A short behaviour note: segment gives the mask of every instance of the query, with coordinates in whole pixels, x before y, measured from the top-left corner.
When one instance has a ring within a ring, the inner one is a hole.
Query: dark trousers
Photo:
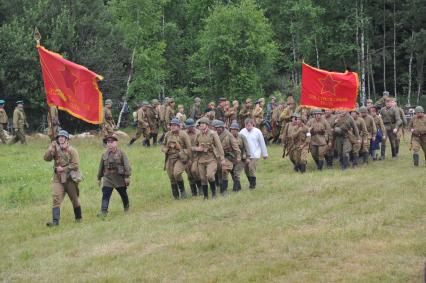
[[[102,199],[102,204],[101,208],[102,212],[108,212],[108,208],[110,199],[114,188],[104,186],[102,189],[103,194]],[[120,188],[116,188],[116,189],[120,195],[121,198],[123,203],[124,210],[127,210],[129,207],[129,201],[127,191],[127,187],[118,187]]]

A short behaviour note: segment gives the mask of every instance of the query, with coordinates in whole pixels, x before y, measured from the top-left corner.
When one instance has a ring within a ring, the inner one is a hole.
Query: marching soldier
[[[80,222],[82,218],[82,214],[80,204],[78,199],[79,195],[78,183],[83,179],[79,170],[79,156],[77,151],[73,147],[69,145],[69,135],[67,131],[63,130],[58,132],[56,140],[52,142],[49,148],[44,155],[44,161],[54,161],[54,172],[52,182],[52,195],[53,199],[52,212],[52,221],[45,224],[48,226],[55,226],[59,225],[60,219],[60,207],[66,193],[68,194],[74,209],[75,221]]]
[[[292,117],[293,113],[295,113],[297,105],[296,107],[296,105],[293,97],[291,96],[290,95],[287,99],[287,106],[282,112],[279,117],[279,121],[281,124],[281,130],[280,137],[281,135],[281,140],[283,140],[283,132],[285,128],[286,124],[292,121]]]
[[[325,159],[327,164],[327,168],[330,169],[333,167],[333,162],[335,150],[335,147],[333,141],[333,136],[330,136],[329,147],[328,145],[327,150],[325,155]],[[332,110],[325,110],[324,118],[328,123],[331,129],[335,128],[334,127],[335,117]],[[330,144],[331,141],[331,146]]]
[[[383,95],[379,100],[374,103],[374,106],[379,109],[383,108],[384,106],[385,108],[386,99],[390,98],[389,97],[389,92],[387,91],[383,91]]]
[[[376,139],[371,141],[370,154],[372,155],[373,161],[378,160],[383,160],[384,160],[385,156],[384,143],[385,145],[386,139],[386,130],[383,121],[377,112],[377,108],[373,106],[373,107],[369,108],[370,113],[373,119],[377,129]],[[380,159],[379,159],[378,155],[375,151],[380,149],[380,145],[382,147]]]
[[[14,144],[20,140],[21,144],[26,144],[26,141],[24,127],[28,128],[28,124],[24,110],[23,101],[17,101],[16,103],[17,105],[14,111],[13,116],[13,125],[14,135],[11,141],[10,140],[10,144]]]
[[[190,107],[190,112],[189,117],[193,119],[195,121],[201,118],[202,117],[201,104],[201,99],[198,97],[197,96],[194,100],[194,104]]]
[[[60,126],[58,110],[56,106],[49,106],[49,111],[48,115],[51,117],[48,120],[48,127],[49,125],[48,133],[49,138],[50,136],[51,141],[55,140]]]
[[[191,142],[189,137],[186,132],[180,129],[181,125],[179,119],[173,118],[170,122],[170,130],[166,134],[163,142],[162,151],[165,155],[165,164],[164,166],[168,174],[171,184],[171,188],[174,199],[187,198],[186,194],[182,174],[186,169],[191,158]]]
[[[174,111],[175,102],[173,98],[169,98],[167,106],[165,110],[164,119],[164,121],[165,125],[169,126],[171,121],[174,116],[175,118],[175,109]]]
[[[374,142],[376,138],[377,132],[377,128],[373,118],[369,115],[367,107],[363,106],[359,109],[362,118],[364,121],[366,126],[367,134],[368,132],[366,139],[362,145],[361,150],[360,152],[362,157],[363,161],[364,164],[368,164],[368,162],[370,151],[370,146],[372,141]]]
[[[235,121],[238,121],[238,111],[239,103],[236,99],[235,101],[234,99],[232,107],[229,108],[225,114],[226,119],[225,126],[225,127],[229,127],[235,119]]]
[[[240,149],[237,141],[231,133],[226,129],[223,121],[217,120],[214,126],[217,133],[221,142],[224,153],[225,161],[218,164],[219,172],[219,178],[221,179],[220,186],[220,191],[222,195],[226,194],[228,186],[228,174],[232,172],[235,163],[237,163],[241,161]]]
[[[215,119],[222,120],[220,121],[225,121],[225,106],[227,99],[222,97],[222,98],[219,99],[219,105],[216,107],[215,112]]]
[[[288,150],[288,154],[291,161],[294,165],[294,171],[304,173],[306,170],[307,159],[311,135],[308,127],[304,125],[302,121],[299,113],[292,113],[292,122],[287,125],[286,126],[283,137],[284,144],[286,145],[286,150]]]
[[[107,148],[106,152],[102,154],[97,177],[99,184],[102,184],[102,197],[101,210],[98,216],[106,216],[108,213],[108,209],[111,196],[114,189],[118,191],[122,200],[123,206],[125,212],[129,211],[129,200],[127,192],[127,188],[130,184],[131,172],[131,167],[127,156],[125,152],[118,148],[118,137],[114,134],[104,138],[103,141]]]
[[[230,131],[231,133],[237,141],[240,151],[241,156],[241,160],[235,162],[233,168],[232,172],[233,186],[233,191],[236,192],[240,190],[241,190],[241,185],[240,178],[241,174],[246,164],[247,166],[249,162],[250,152],[249,153],[247,138],[243,135],[239,133],[240,128],[237,122],[235,120],[230,126]]]
[[[168,124],[165,123],[165,115],[166,109],[168,105],[169,99],[170,98],[166,97],[165,96],[164,101],[161,105],[160,104],[159,111],[160,124],[162,128],[162,134],[159,140],[159,141],[161,144],[163,140],[166,132],[168,131]]]
[[[419,166],[419,152],[422,148],[426,160],[426,117],[424,114],[424,110],[422,106],[417,106],[415,109],[415,115],[410,121],[408,126],[412,134],[411,139],[411,147],[409,148],[413,150],[413,160],[414,166]]]
[[[339,158],[341,169],[344,170],[348,168],[349,164],[349,155],[352,149],[352,145],[348,135],[351,130],[354,136],[359,144],[361,143],[359,132],[354,120],[348,112],[341,110],[343,111],[338,111],[334,123],[334,127],[333,132],[334,134],[333,141],[336,146]]]
[[[366,149],[369,143],[368,134],[367,128],[364,120],[360,117],[359,118],[360,111],[359,113],[359,108],[356,108],[355,110],[351,112],[351,115],[354,121],[359,133],[359,138],[352,132],[354,131],[349,131],[349,137],[351,141],[352,145],[352,161],[353,167],[359,166],[358,165],[358,164],[360,153],[365,152]]]
[[[404,128],[408,125],[407,120],[405,116],[405,114],[402,108],[398,106],[396,98],[394,98],[393,103],[393,107],[398,111],[402,122],[400,126],[399,125],[398,130],[396,134],[395,147],[395,155],[398,156],[399,152],[400,141],[401,139],[404,135]]]
[[[201,195],[202,191],[201,182],[198,171],[198,156],[196,151],[192,151],[192,149],[195,145],[195,138],[200,131],[195,127],[195,122],[191,117],[185,121],[186,132],[189,137],[191,143],[191,159],[190,159],[186,168],[186,171],[191,190],[192,196],[197,196],[197,194]]]
[[[242,108],[239,113],[240,123],[242,125],[244,125],[246,119],[248,118],[252,118],[252,114],[253,110],[252,100],[249,98],[247,98],[244,105],[243,104]]]
[[[311,139],[310,144],[310,148],[311,154],[317,166],[318,171],[323,169],[325,156],[327,149],[332,146],[332,134],[330,126],[326,120],[322,116],[322,111],[319,109],[316,110],[311,113],[315,116],[307,123],[307,127],[310,129]]]
[[[148,118],[146,112],[146,108],[148,104],[146,101],[143,101],[140,108],[138,109],[137,114],[137,131],[135,135],[136,136],[133,136],[128,145],[131,146],[142,134],[144,138],[144,143],[148,146],[150,145],[149,142],[150,127],[148,122]]]
[[[152,104],[147,107],[147,118],[149,126],[150,136],[150,137],[147,144],[151,143],[149,141],[151,137],[153,140],[153,145],[156,145],[157,143],[158,131],[160,126],[159,111],[160,102],[157,99],[153,99],[151,103]]]
[[[396,148],[396,135],[398,131],[398,128],[402,125],[402,121],[400,117],[399,110],[393,107],[392,98],[388,97],[385,99],[386,106],[381,109],[380,112],[386,131],[386,135],[388,138],[390,143],[392,156],[394,159],[397,155]],[[383,159],[385,155],[386,142],[382,142],[382,153]]]
[[[271,118],[272,134],[273,139],[272,142],[274,143],[278,143],[280,138],[281,128],[281,123],[279,119],[279,118],[281,114],[285,108],[285,103],[283,102],[281,102],[273,109]]]
[[[5,145],[7,142],[7,140],[4,130],[7,130],[8,117],[4,108],[5,101],[4,100],[0,100],[0,139]]]
[[[104,137],[109,136],[107,135],[112,135],[115,127],[115,123],[113,118],[111,108],[112,110],[112,101],[111,99],[107,99],[106,101],[105,99],[104,114],[104,118],[102,126],[102,133]]]
[[[204,199],[208,199],[208,185],[209,183],[213,199],[216,197],[216,191],[215,176],[217,169],[217,160],[220,160],[221,165],[225,165],[225,159],[223,149],[219,138],[216,132],[209,129],[210,120],[206,117],[203,117],[198,121],[200,133],[196,136],[192,150],[198,153],[198,168],[199,172],[204,195]]]

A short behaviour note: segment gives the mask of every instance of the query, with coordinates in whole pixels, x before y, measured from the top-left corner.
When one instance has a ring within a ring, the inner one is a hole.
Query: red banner
[[[333,72],[329,72],[324,70],[318,69],[303,63],[302,66],[302,76],[301,105],[312,108],[316,108],[336,110],[354,110],[357,98],[359,85],[358,76],[355,72],[347,72],[343,73]]]
[[[47,100],[47,103],[51,106],[56,106],[60,109],[65,111],[74,116],[89,123],[96,124],[102,123],[103,115],[102,111],[103,107],[103,101],[102,94],[98,87],[98,80],[102,80],[103,78],[85,67],[64,59],[61,55],[50,51],[41,46],[37,46],[39,54]]]

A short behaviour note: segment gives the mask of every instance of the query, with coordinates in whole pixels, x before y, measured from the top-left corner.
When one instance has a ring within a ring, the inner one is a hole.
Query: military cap
[[[213,126],[216,128],[223,127],[225,126],[223,121],[219,120],[214,120],[213,122]]]
[[[16,105],[23,104],[25,103],[21,100],[17,100],[19,101],[16,101]]]
[[[230,127],[230,129],[234,129],[239,130],[240,128],[239,124],[234,120],[231,124]]]
[[[5,103],[5,101],[4,100],[0,100],[0,105],[4,105]]]
[[[201,102],[201,98],[197,97],[195,97],[194,102]]]
[[[300,118],[301,118],[300,114],[298,112],[294,112],[291,117]]]
[[[272,100],[276,100],[276,97],[275,96],[271,96],[270,99]]]
[[[199,124],[203,123],[209,125],[210,124],[210,120],[206,117],[203,117],[199,119],[198,124]]]
[[[172,103],[175,102],[173,98],[169,98],[168,101],[168,103]]]
[[[424,113],[424,110],[422,106],[416,106],[415,109],[415,113]]]
[[[319,114],[323,114],[322,110],[320,109],[315,109],[311,110],[311,112],[312,115]]]
[[[219,98],[219,101],[226,101],[227,99],[223,97]]]
[[[367,98],[366,103],[373,103],[373,100],[372,99],[368,99]]]
[[[265,102],[265,98],[261,97],[263,98],[258,99],[259,102],[263,102],[264,103]]]
[[[105,105],[109,104],[112,105],[112,100],[110,99],[106,99],[105,101]]]
[[[105,145],[108,141],[109,140],[118,141],[118,136],[115,134],[111,134],[109,135],[105,137],[104,137],[103,142]]]
[[[152,99],[151,104],[156,105],[160,104],[159,103],[158,99]]]
[[[175,124],[176,125],[180,125],[180,120],[178,118],[174,117],[173,117],[169,124],[171,125]]]
[[[191,118],[188,118],[185,122],[185,126],[188,127],[193,127],[195,125],[195,121]]]
[[[359,109],[359,112],[362,113],[367,113],[368,111],[367,107],[363,106],[362,105]]]
[[[389,92],[387,91],[383,91],[383,95],[384,97],[388,97],[389,96]]]
[[[356,108],[350,112],[355,112],[359,114],[360,113],[360,109],[359,108]]]
[[[150,104],[148,102],[144,100],[143,102],[142,100],[141,106],[147,106]]]
[[[60,130],[58,133],[56,138],[60,138],[58,137],[62,136],[66,138],[69,139],[69,133],[65,130]]]
[[[247,103],[251,103],[252,101],[252,99],[251,98],[247,98],[245,102]]]

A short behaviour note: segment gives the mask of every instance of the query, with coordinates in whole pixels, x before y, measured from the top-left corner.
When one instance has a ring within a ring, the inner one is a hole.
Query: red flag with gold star
[[[311,108],[316,108],[336,110],[354,110],[357,98],[359,85],[358,76],[355,72],[348,72],[343,73],[335,72],[331,72],[316,68],[315,68],[304,63],[302,65],[302,75],[301,106],[305,106]]]
[[[102,102],[103,102],[102,95],[98,87],[98,80],[102,80],[102,77],[82,66],[65,59],[60,55],[46,49],[43,46],[37,45],[40,61],[47,100],[49,106],[56,106],[60,109],[65,111],[74,116],[89,123],[96,124],[101,124],[103,116],[102,111],[103,107]]]

